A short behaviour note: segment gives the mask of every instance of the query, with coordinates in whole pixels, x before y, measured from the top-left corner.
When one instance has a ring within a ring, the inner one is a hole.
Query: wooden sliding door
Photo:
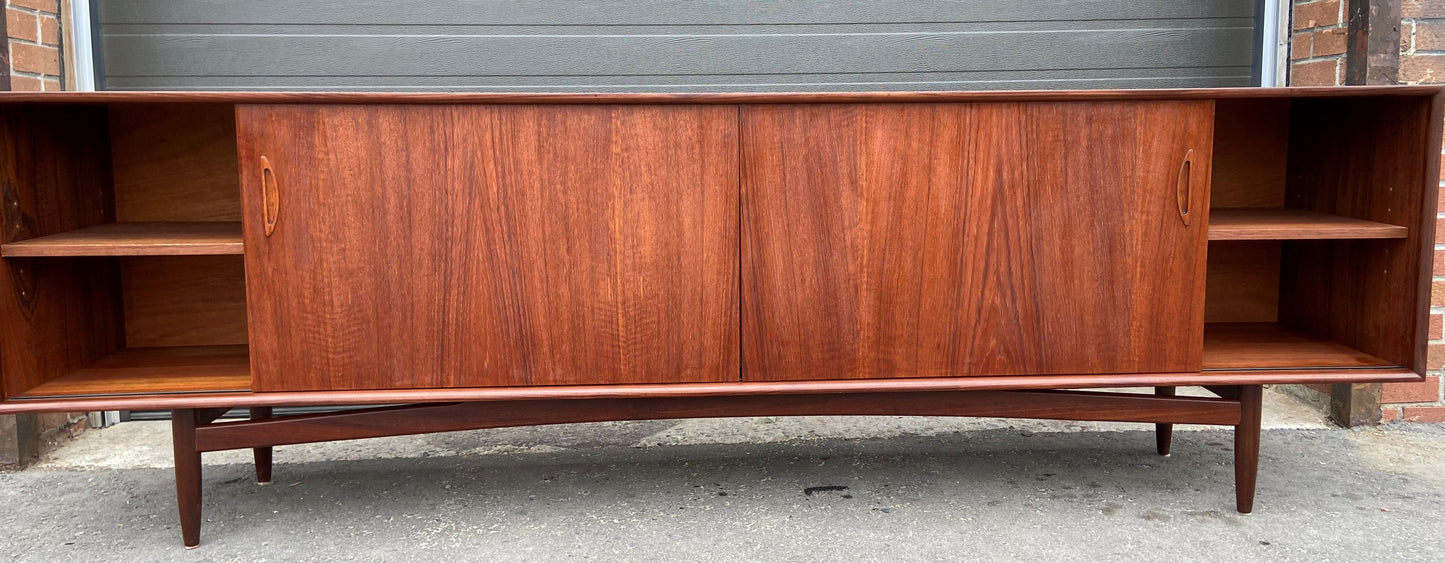
[[[794,105],[745,107],[742,119],[743,229],[742,280],[743,379],[776,380],[1081,373],[1186,372],[1200,370],[1212,102],[1129,102]]]
[[[611,106],[437,105],[355,106],[240,106],[237,115],[245,213],[245,246],[254,382],[259,391],[724,381],[738,378],[738,108],[722,106]]]

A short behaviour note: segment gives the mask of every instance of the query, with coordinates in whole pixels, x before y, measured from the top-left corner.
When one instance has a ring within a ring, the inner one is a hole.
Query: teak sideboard
[[[96,93],[0,95],[0,269],[0,412],[172,409],[179,511],[186,546],[199,544],[202,451],[255,448],[259,481],[270,481],[272,445],[533,424],[723,416],[846,415],[997,416],[1157,423],[1159,452],[1167,454],[1172,424],[1234,425],[1237,510],[1252,511],[1263,384],[1419,381],[1424,373],[1428,295],[1439,175],[1442,90],[1434,87],[847,94],[664,94]],[[335,413],[273,417],[273,406],[390,405]],[[1204,386],[1219,397],[1176,397],[1176,386]],[[222,412],[249,406],[252,420],[217,422]],[[1081,391],[1142,385],[1154,393]]]

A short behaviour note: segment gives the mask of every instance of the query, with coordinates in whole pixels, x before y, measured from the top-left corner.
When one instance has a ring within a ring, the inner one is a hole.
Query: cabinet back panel
[[[158,221],[240,221],[241,213],[236,148],[234,106],[227,104],[116,104],[110,110],[116,213],[118,221],[135,222]]]
[[[1278,312],[1281,254],[1281,243],[1277,241],[1217,241],[1209,243],[1205,309],[1205,323],[1274,322],[1278,321]]]
[[[1432,122],[1441,119],[1432,97],[1304,99],[1294,100],[1286,206],[1409,227],[1407,239],[1301,242],[1289,245],[1283,257],[1280,322],[1318,338],[1337,342],[1382,359],[1421,371],[1423,367],[1424,305],[1416,301],[1417,289],[1427,284],[1420,254],[1432,243],[1438,176],[1430,176],[1440,156],[1423,154],[1419,147],[1438,146],[1439,139],[1430,139]]]
[[[76,259],[11,259],[0,261],[0,372],[6,397],[18,394],[114,352],[122,346],[121,307],[116,260],[104,258]],[[13,242],[97,225],[113,220],[106,109],[102,106],[30,105],[17,104],[0,107],[0,198],[3,202],[3,242]]]
[[[124,298],[126,343],[130,348],[145,347],[243,345],[247,343],[244,266],[243,256],[138,257],[121,259],[121,275]]]
[[[1290,98],[1275,99],[1227,99],[1216,101],[1213,164],[1213,177],[1210,206],[1214,208],[1243,207],[1279,207],[1284,204],[1287,155],[1290,130]]]

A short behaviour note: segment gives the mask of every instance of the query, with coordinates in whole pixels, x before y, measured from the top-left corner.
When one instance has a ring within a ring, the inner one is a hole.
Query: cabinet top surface
[[[145,103],[149,102],[236,103],[417,103],[554,103],[669,104],[802,103],[1047,101],[1209,99],[1301,97],[1388,96],[1433,96],[1445,91],[1445,86],[1349,86],[1329,87],[1089,90],[876,92],[690,93],[563,93],[411,92],[189,92],[143,91],[69,92],[0,92],[0,103],[42,102],[55,103]]]

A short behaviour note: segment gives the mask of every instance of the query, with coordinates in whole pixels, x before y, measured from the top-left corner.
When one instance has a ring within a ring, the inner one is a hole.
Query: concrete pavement
[[[206,454],[204,542],[199,550],[182,550],[176,521],[166,423],[131,423],[88,433],[29,470],[0,474],[0,558],[19,561],[327,561],[342,560],[861,561],[1012,560],[1280,561],[1445,560],[1445,427],[1421,425],[1362,430],[1329,429],[1309,410],[1269,393],[1256,514],[1244,517],[1233,512],[1230,431],[1180,426],[1171,458],[1156,456],[1149,426],[984,419],[803,418],[628,422],[494,430],[277,448],[276,484],[263,487],[252,484],[247,452]]]

